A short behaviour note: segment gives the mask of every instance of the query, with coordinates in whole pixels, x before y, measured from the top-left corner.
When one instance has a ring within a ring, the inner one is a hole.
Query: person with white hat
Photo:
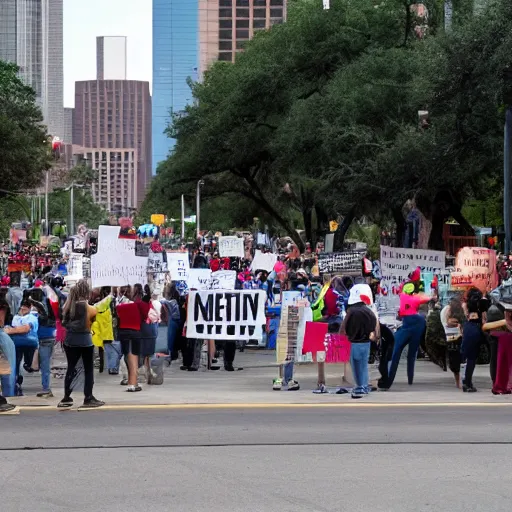
[[[348,310],[340,331],[345,334],[351,343],[351,351],[350,362],[354,379],[355,385],[352,391],[352,398],[357,399],[362,398],[370,392],[368,364],[372,339],[375,339],[377,328],[377,318],[374,312],[370,308],[372,302],[372,293],[370,287],[366,284],[358,284],[351,287],[348,303]]]

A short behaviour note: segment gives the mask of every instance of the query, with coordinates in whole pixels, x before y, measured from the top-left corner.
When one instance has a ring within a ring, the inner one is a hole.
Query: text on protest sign
[[[231,290],[235,289],[236,279],[236,272],[229,270],[221,270],[216,272],[212,272],[208,269],[190,269],[189,272],[187,284],[190,290]]]
[[[84,276],[83,267],[83,263],[84,255],[81,253],[70,253],[67,264],[67,280],[81,280]]]
[[[496,266],[496,252],[490,249],[477,247],[466,247],[459,250],[457,254],[455,264],[456,270],[451,275],[451,289],[467,289],[471,287],[476,287],[485,294],[498,286],[498,276]]]
[[[381,246],[381,270],[383,278],[393,276],[405,279],[419,266],[422,272],[431,272],[435,274],[439,274],[445,272],[445,263],[446,253],[443,251],[437,251],[418,249],[397,248],[385,246]]]
[[[98,231],[98,252],[91,257],[91,279],[93,287],[133,285],[139,283],[143,285],[147,283],[147,257],[139,257],[135,255],[135,240],[123,239],[119,239],[120,226],[107,226],[101,225]]]
[[[318,258],[318,266],[320,274],[333,273],[339,273],[349,275],[362,275],[362,260],[366,252],[367,251],[346,251],[348,252],[325,253],[321,253]]]
[[[244,258],[244,239],[233,236],[223,236],[219,237],[218,244],[219,253],[221,257],[237,257]]]
[[[187,281],[190,267],[188,252],[167,252],[167,267],[172,281]]]
[[[266,292],[259,290],[241,290],[239,291],[192,291],[189,295],[187,313],[187,338],[223,340],[253,340],[262,338],[262,329],[266,322],[265,312]]]

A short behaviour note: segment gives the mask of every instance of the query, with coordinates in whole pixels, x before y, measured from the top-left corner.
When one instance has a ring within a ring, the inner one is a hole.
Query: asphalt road
[[[346,409],[324,408],[263,409],[233,408],[74,412],[24,411],[18,416],[0,417],[0,507],[1,512],[138,511],[231,511],[321,512],[346,510],[352,512],[509,511],[512,497],[512,407],[367,407],[362,407]]]

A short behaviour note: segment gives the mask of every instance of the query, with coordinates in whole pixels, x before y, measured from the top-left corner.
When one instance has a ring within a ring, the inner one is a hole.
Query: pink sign
[[[306,322],[305,334],[302,351],[302,355],[309,353],[315,354],[318,352],[325,352],[325,344],[324,346],[328,328],[328,324],[323,322]]]
[[[494,289],[498,286],[498,275],[496,265],[496,252],[490,249],[477,247],[463,247],[457,254],[455,265],[456,271],[451,273],[451,288],[463,290],[468,288],[475,287],[484,293],[486,293]]]

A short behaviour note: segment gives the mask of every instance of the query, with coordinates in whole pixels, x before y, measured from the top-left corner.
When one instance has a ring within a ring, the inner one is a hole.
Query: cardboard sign
[[[79,280],[84,278],[83,263],[84,255],[80,253],[70,253],[67,264],[67,280]]]
[[[243,238],[239,238],[235,236],[223,236],[219,238],[218,243],[219,255],[222,257],[237,257],[244,258],[244,242]]]
[[[164,259],[164,253],[155,253],[150,250],[148,254],[147,265],[147,271],[154,273],[163,273],[167,272],[168,268],[167,263]]]
[[[255,252],[254,258],[251,265],[251,270],[255,271],[260,270],[264,270],[268,272],[272,271],[277,261],[277,255],[270,253],[263,253],[257,249]]]
[[[215,272],[212,272],[208,269],[190,269],[187,283],[189,290],[234,290],[236,282],[236,272],[229,270],[223,270]]]
[[[119,238],[120,226],[109,226],[101,225],[98,231],[98,252],[91,257],[91,278],[93,287],[133,285],[139,283],[143,285],[147,283],[147,258],[143,257],[139,257],[135,255],[135,240]]]
[[[303,305],[300,301],[297,305],[282,307],[278,334],[276,342],[276,351],[277,363],[281,364],[292,361],[297,362],[313,362],[312,353],[303,354],[303,347],[305,336],[307,323],[312,321],[312,311],[310,307]]]
[[[477,287],[484,294],[494,289],[498,286],[498,277],[496,265],[496,252],[490,249],[475,247],[466,247],[459,250],[457,254],[455,263],[456,271],[451,273],[451,288],[457,290],[464,290],[473,287]]]
[[[261,290],[235,290],[233,291],[193,291],[189,294],[187,313],[187,338],[222,340],[262,340],[263,328],[266,322],[265,311],[266,293]]]
[[[336,273],[347,275],[358,276],[362,274],[362,260],[366,252],[367,251],[362,250],[360,251],[353,251],[330,253],[321,253],[318,258],[319,274]]]
[[[435,274],[439,274],[445,271],[445,265],[446,253],[443,251],[437,251],[418,249],[397,248],[385,246],[381,246],[381,268],[382,276],[388,278],[392,276],[400,278],[407,279],[410,273],[414,271],[417,267],[421,268],[422,272],[431,272]]]
[[[167,265],[170,276],[172,281],[187,281],[190,268],[189,257],[187,252],[167,252]]]

